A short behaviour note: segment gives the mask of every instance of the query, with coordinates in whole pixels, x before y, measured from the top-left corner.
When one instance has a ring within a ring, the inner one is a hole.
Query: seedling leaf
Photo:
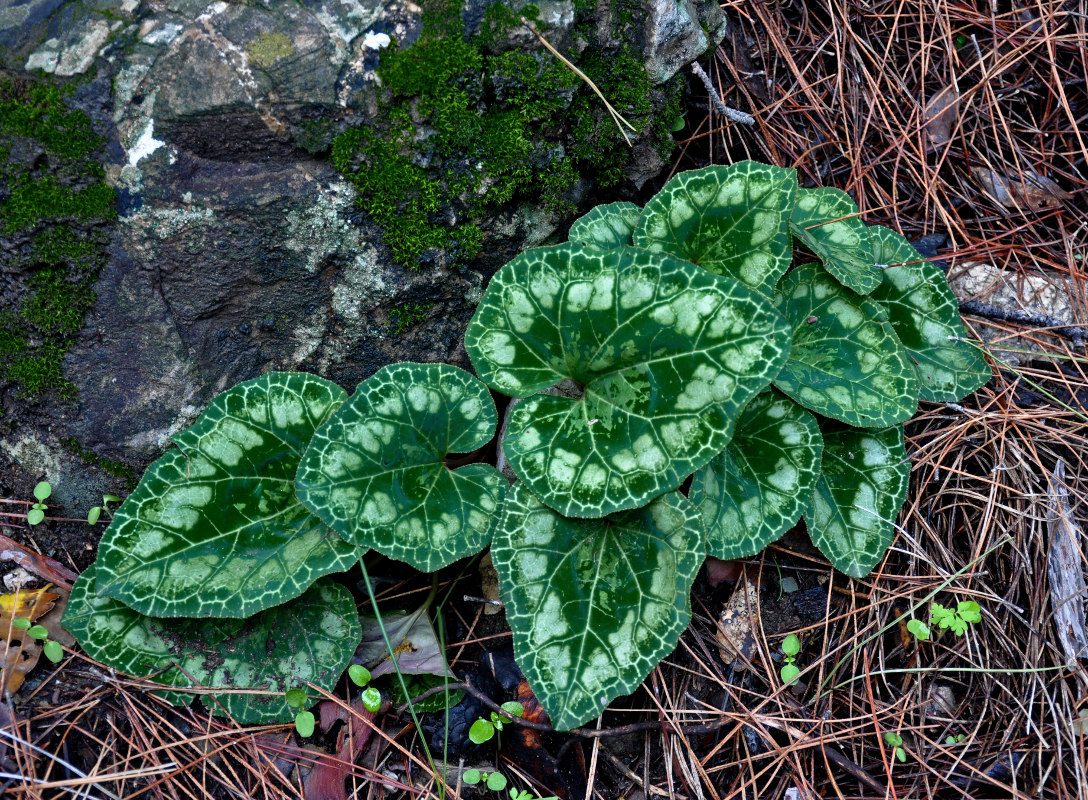
[[[906,623],[907,630],[915,636],[919,641],[925,641],[930,638],[931,632],[928,626],[920,620],[916,619],[911,619]]]
[[[716,274],[730,276],[768,297],[773,293],[775,284],[791,265],[792,253],[789,220],[796,183],[796,171],[750,161],[743,161],[729,166],[713,166],[676,175],[646,204],[632,237],[635,246],[666,253],[688,260]]]
[[[348,669],[348,675],[351,681],[360,687],[364,687],[371,681],[371,673],[364,667],[358,664],[352,664]]]
[[[381,695],[379,690],[374,687],[368,687],[361,693],[360,698],[366,710],[375,714],[381,708]]]
[[[98,521],[100,517],[102,509],[100,506],[95,506],[90,509],[88,515],[88,524],[95,525]]]
[[[809,412],[786,397],[772,391],[762,393],[751,401],[739,418],[732,440],[709,464],[695,473],[689,496],[700,512],[707,532],[708,555],[727,560],[755,555],[781,536],[798,520],[808,503],[820,472],[822,441],[817,421]]]
[[[493,437],[498,419],[494,403],[485,385],[465,371],[445,364],[402,363],[384,367],[359,385],[355,393],[315,435],[297,471],[296,486],[299,500],[346,539],[364,550],[369,547],[424,571],[433,571],[486,548],[492,515],[500,505],[507,481],[493,466],[475,463],[450,471],[442,461],[451,453],[468,453],[484,445]]]
[[[501,708],[513,717],[522,717],[524,713],[524,707],[522,703],[514,701],[501,703]]]
[[[47,482],[42,481],[36,484],[33,490],[34,497],[40,502],[44,502],[51,494],[51,485]]]
[[[36,525],[42,522],[46,518],[43,510],[36,508],[32,508],[28,511],[27,520],[30,525]]]
[[[974,601],[960,601],[957,605],[957,612],[960,618],[969,623],[977,623],[981,621],[981,609],[978,603]]]
[[[791,663],[792,664],[786,664],[780,668],[780,676],[784,684],[789,684],[795,680],[800,674],[800,670],[796,665]]]
[[[309,711],[302,711],[295,716],[295,727],[297,732],[301,737],[306,738],[310,736],[314,733],[315,725],[315,718],[313,713]]]
[[[63,658],[64,654],[63,647],[57,642],[53,640],[49,640],[43,643],[43,652],[48,659],[53,663],[59,663]]]
[[[779,310],[793,325],[793,340],[789,360],[775,380],[775,386],[808,409],[857,427],[884,427],[908,420],[918,408],[918,384],[906,351],[885,319],[888,312],[881,306],[842,287],[818,265],[808,264],[796,269],[781,282],[775,298]]]
[[[288,705],[292,707],[301,709],[306,705],[308,698],[305,690],[296,688],[285,691],[285,699]]]
[[[347,589],[326,579],[317,582],[298,598],[245,620],[162,619],[143,616],[115,599],[96,596],[94,592],[96,565],[87,569],[76,582],[62,623],[90,657],[122,672],[149,677],[167,687],[191,687],[190,676],[203,686],[262,690],[260,694],[234,693],[200,695],[205,706],[214,714],[229,714],[239,723],[248,724],[292,721],[297,711],[286,702],[285,691],[308,682],[331,692],[350,659],[361,636],[355,601]],[[187,704],[193,697],[189,693],[165,690],[163,694],[172,704]]]
[[[606,250],[632,244],[632,233],[642,210],[637,205],[627,202],[617,202],[609,204],[599,205],[575,221],[571,226],[568,238],[570,242],[601,250]]]
[[[465,771],[462,776],[463,782],[468,785],[476,785],[482,780],[482,773],[477,769],[473,768]]]
[[[489,773],[486,783],[487,787],[492,791],[501,791],[506,788],[508,782],[505,776],[498,772]]]
[[[671,652],[690,618],[689,590],[706,555],[698,512],[679,493],[664,494],[642,509],[616,514],[604,520],[576,520],[562,517],[537,499],[521,480],[510,489],[491,549],[513,635],[516,659],[557,730],[568,730],[598,715],[613,698],[632,692],[661,658]]]
[[[810,537],[835,568],[854,578],[864,577],[877,565],[894,538],[894,521],[906,498],[909,470],[902,427],[893,427],[875,431],[848,428],[830,423],[822,427],[824,446],[822,468],[810,508],[804,514]]]
[[[781,645],[781,650],[786,656],[793,657],[797,656],[800,651],[800,638],[795,634],[789,634],[784,639]]]
[[[903,236],[883,226],[871,226],[869,230],[876,261],[888,267],[882,270],[882,283],[869,295],[888,310],[889,321],[909,355],[918,381],[921,399],[936,402],[954,402],[962,399],[982,386],[991,378],[991,370],[980,350],[964,340],[968,334],[959,315],[958,302],[941,271],[923,258]]]
[[[860,219],[858,206],[847,193],[835,188],[824,187],[820,188],[797,188],[794,197],[794,205],[790,221],[790,227],[794,235],[819,257],[825,270],[841,284],[862,295],[868,294],[880,285],[882,278],[879,269],[874,266],[874,256],[867,227]]]
[[[469,734],[470,740],[476,744],[481,744],[490,740],[495,734],[495,726],[488,720],[479,717],[470,727]]]
[[[319,377],[302,373],[270,373],[239,384],[216,397],[193,426],[171,438],[177,446],[149,467],[138,487],[116,511],[99,548],[97,592],[120,600],[142,614],[157,617],[247,617],[301,595],[319,576],[348,569],[358,557],[354,548],[337,537],[296,499],[292,483],[300,458],[315,429],[342,403],[346,395],[340,387]]]
[[[586,390],[581,400],[543,394],[519,404],[510,417],[504,449],[514,472],[546,503],[567,516],[601,517],[618,510],[638,507],[680,483],[725,447],[740,409],[777,373],[787,354],[788,327],[766,300],[737,282],[714,275],[675,258],[629,247],[600,252],[569,244],[527,251],[495,274],[466,333],[466,348],[480,377],[497,391],[525,398],[568,377]]]

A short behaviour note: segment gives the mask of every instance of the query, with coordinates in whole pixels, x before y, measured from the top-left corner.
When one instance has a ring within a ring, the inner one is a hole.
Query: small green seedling
[[[30,525],[36,525],[42,522],[45,517],[45,511],[49,508],[44,502],[51,494],[51,486],[48,482],[42,481],[37,484],[33,491],[34,496],[38,502],[34,503],[28,511],[27,520]]]
[[[504,718],[496,712],[491,712],[489,720],[481,717],[474,722],[469,731],[469,739],[476,744],[483,744],[495,736],[496,731],[502,731],[504,723]],[[517,702],[506,702],[501,705],[502,709],[512,716],[521,717],[524,713],[524,708],[522,704]]]
[[[468,785],[477,785],[482,782],[492,791],[501,791],[507,787],[507,780],[505,776],[497,772],[486,773],[476,769],[469,769],[464,772],[462,778],[464,783]]]
[[[906,629],[920,641],[925,641],[931,638],[931,632],[928,626],[920,620],[916,619],[912,619],[907,622]]]
[[[299,710],[295,718],[295,729],[301,737],[309,737],[314,733],[315,725],[315,718],[312,712],[303,709],[308,699],[306,692],[298,687],[285,692],[285,697],[288,705]]]
[[[945,744],[949,746],[953,746],[960,743],[964,741],[967,735],[960,733],[962,734],[950,735],[945,739]]]
[[[379,690],[373,687],[368,687],[361,693],[360,698],[365,709],[373,714],[381,708],[381,695]],[[359,687],[367,687],[371,679],[371,673],[363,666],[353,663],[348,669],[349,679]]]
[[[112,512],[107,505],[112,502],[117,503],[123,502],[121,498],[114,495],[106,494],[102,496],[102,505],[93,507],[89,510],[88,517],[88,524],[93,525],[97,524],[102,513],[105,512],[108,519],[112,520]]]
[[[901,736],[892,732],[886,732],[883,738],[886,743],[894,748],[894,756],[902,763],[907,761],[907,751],[902,747],[903,741]]]
[[[17,618],[12,621],[13,627],[26,631],[27,635],[34,639],[41,641],[43,654],[53,663],[59,663],[63,657],[63,648],[59,643],[49,638],[49,632],[44,626],[33,624],[28,618]]]
[[[930,625],[936,625],[942,630],[951,630],[955,635],[960,636],[966,632],[970,624],[981,622],[981,610],[979,604],[973,601],[960,601],[955,610],[947,608],[940,604],[935,602],[931,605],[930,620]]]
[[[796,679],[800,673],[800,669],[795,664],[795,658],[798,654],[800,650],[800,638],[795,634],[790,634],[783,641],[781,645],[781,650],[785,657],[783,662],[785,662],[780,671],[780,675],[783,683],[788,685]]]

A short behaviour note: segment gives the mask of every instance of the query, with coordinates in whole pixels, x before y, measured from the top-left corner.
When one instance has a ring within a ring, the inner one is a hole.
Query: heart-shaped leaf
[[[493,278],[466,333],[466,349],[481,379],[503,393],[522,398],[569,377],[586,390],[581,400],[541,394],[520,403],[511,415],[503,448],[512,468],[544,502],[568,516],[599,517],[618,510],[638,507],[680,483],[724,448],[739,410],[776,375],[787,355],[789,328],[765,298],[734,280],[720,277],[678,259],[633,248],[599,251],[569,244],[527,251],[506,265]]]
[[[599,520],[574,520],[562,517],[543,504],[521,481],[511,487],[495,532],[492,553],[514,641],[516,660],[557,730],[568,730],[599,715],[612,698],[633,692],[658,661],[673,650],[690,617],[689,591],[705,555],[700,515],[679,493],[664,494],[645,507]]]
[[[298,469],[296,487],[299,500],[350,542],[405,562],[423,571],[433,571],[486,548],[492,516],[501,503],[507,481],[492,465],[472,464],[450,471],[443,462],[449,453],[468,453],[484,445],[494,436],[497,420],[495,405],[485,385],[465,371],[445,364],[401,363],[384,367],[359,385],[355,393],[315,435]]]
[[[609,204],[598,205],[571,225],[568,238],[570,242],[604,250],[631,244],[632,233],[642,210],[637,205],[627,202],[616,202]]]
[[[860,219],[858,206],[849,195],[838,189],[826,188],[797,189],[790,221],[791,230],[808,248],[818,256],[827,272],[845,286],[863,295],[868,294],[880,284],[882,277],[875,263],[867,226]]]
[[[904,348],[886,318],[888,313],[882,306],[843,287],[817,265],[809,264],[797,268],[784,279],[776,293],[776,305],[793,326],[793,341],[789,360],[775,380],[775,386],[808,409],[858,427],[883,427],[906,421],[916,412],[918,403],[918,386],[913,367]]]
[[[810,505],[804,516],[810,537],[835,568],[852,577],[861,578],[868,574],[879,562],[894,538],[894,521],[906,498],[909,479],[909,471],[903,429],[899,426],[878,430],[860,430],[829,423],[822,427],[824,443],[822,470]]]
[[[705,467],[695,473],[689,496],[700,512],[706,529],[708,555],[727,560],[752,556],[777,539],[799,520],[808,503],[820,472],[822,441],[817,421],[810,413],[789,399],[770,390],[752,400],[741,415],[729,445]]]
[[[777,281],[791,265],[792,251],[789,223],[793,193],[796,189],[796,171],[750,161],[744,161],[728,166],[713,166],[676,175],[646,204],[633,235],[633,245],[657,252],[666,252],[692,262],[716,274],[731,276],[769,297]]]
[[[288,722],[298,713],[286,701],[285,690],[311,683],[330,692],[349,662],[361,635],[355,600],[347,589],[327,579],[317,582],[298,598],[245,620],[160,619],[143,616],[115,599],[94,595],[96,564],[84,572],[74,585],[62,623],[74,635],[89,656],[119,671],[151,679],[168,687],[201,688],[258,689],[261,693],[216,693],[199,695],[207,708],[215,714],[227,714],[242,724]],[[164,690],[163,697],[181,706],[192,701],[193,693]]]
[[[887,308],[891,325],[910,356],[918,380],[921,399],[937,402],[956,402],[983,386],[993,375],[979,349],[963,339],[967,336],[958,308],[958,302],[942,272],[928,261],[900,234],[881,226],[873,226],[869,229],[876,262],[885,266],[882,283],[870,296]]]
[[[328,419],[347,396],[340,387],[317,376],[301,373],[271,373],[239,384],[216,397],[193,426],[171,438],[178,447],[150,466],[136,489],[116,511],[99,547],[97,593],[116,598],[143,614],[159,617],[245,617],[298,596],[320,576],[349,568],[359,555],[299,503],[294,494],[294,476],[300,458],[316,428]]]

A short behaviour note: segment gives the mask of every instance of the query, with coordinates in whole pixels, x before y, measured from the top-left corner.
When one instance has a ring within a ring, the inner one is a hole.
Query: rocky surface
[[[91,0],[83,3],[31,0],[0,9],[0,56],[9,74],[70,85],[65,104],[86,113],[104,142],[98,152],[118,203],[94,289],[97,299],[68,344],[62,367],[68,390],[28,391],[16,380],[1,381],[0,456],[8,461],[0,490],[22,494],[40,478],[54,483],[54,499],[75,516],[96,503],[103,489],[120,490],[124,481],[101,471],[102,463],[141,471],[219,390],[270,369],[309,369],[351,387],[381,366],[399,359],[467,364],[460,337],[489,274],[517,251],[562,233],[578,207],[607,185],[607,199],[633,193],[662,168],[683,88],[682,68],[720,40],[725,24],[716,3],[687,0],[544,0],[538,3],[472,1],[441,18],[431,0],[420,5],[404,0],[266,0],[243,5],[203,0]],[[468,111],[521,148],[510,163],[529,163],[517,181],[504,184],[503,167],[486,163],[476,151],[442,145],[441,112],[382,82],[383,64],[418,44],[467,53],[468,72],[451,73],[464,87]],[[335,168],[328,157],[339,133],[354,128],[376,131],[402,149],[405,166],[445,192],[437,206],[425,206],[428,224],[471,233],[435,239],[445,245],[390,252],[391,220],[366,201],[366,172],[383,166],[354,153],[353,172]],[[637,129],[629,152],[608,123],[571,132],[597,101],[549,55],[521,17],[590,73],[594,64],[614,64],[626,74],[595,73]],[[37,232],[31,227],[6,235],[3,253],[7,300],[17,311],[34,297],[27,281],[42,266],[26,255]]]

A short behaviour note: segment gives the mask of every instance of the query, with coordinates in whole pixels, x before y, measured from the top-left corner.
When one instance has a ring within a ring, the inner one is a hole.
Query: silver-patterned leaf
[[[878,430],[861,430],[829,423],[822,426],[824,445],[822,469],[810,506],[804,515],[810,538],[838,570],[854,578],[864,577],[878,564],[894,538],[894,522],[905,500],[909,481],[909,467],[902,425]]]
[[[568,238],[570,242],[604,250],[630,245],[633,230],[642,211],[637,205],[627,202],[616,202],[597,206],[571,224]]]
[[[797,268],[782,281],[776,294],[776,305],[793,326],[793,340],[789,360],[774,381],[776,387],[809,410],[859,427],[884,427],[906,421],[916,413],[918,402],[918,386],[913,367],[905,349],[887,320],[887,311],[881,305],[842,286],[816,264],[808,264]]]
[[[706,529],[708,555],[727,560],[755,555],[781,536],[798,521],[808,504],[820,472],[822,441],[818,424],[814,416],[790,399],[769,390],[752,400],[741,415],[730,444],[705,467],[695,473],[689,495],[690,500],[699,510]]]
[[[724,448],[739,410],[777,374],[787,354],[788,326],[765,298],[735,280],[717,276],[679,259],[634,248],[601,251],[570,244],[524,252],[495,274],[466,333],[466,349],[480,377],[494,389],[521,398],[569,378],[585,389],[581,400],[540,394],[520,403],[511,415],[503,449],[515,474],[549,505],[568,516],[595,517],[642,505],[680,483]]]
[[[358,559],[353,547],[342,540],[300,504],[294,494],[294,474],[312,434],[343,402],[347,394],[334,383],[306,373],[270,373],[239,384],[215,398],[193,426],[171,437],[177,447],[150,466],[136,489],[117,510],[99,546],[97,592],[118,599],[141,613],[158,617],[201,617],[242,618],[297,597],[320,576],[348,569]]]
[[[646,204],[633,235],[633,245],[657,252],[669,253],[692,262],[716,274],[734,277],[769,298],[777,281],[789,268],[792,258],[792,247],[789,224],[793,193],[796,188],[796,171],[750,161],[743,161],[729,166],[714,166],[680,173],[673,178]]]
[[[496,528],[492,553],[513,637],[517,662],[557,730],[568,730],[598,716],[613,698],[633,692],[659,660],[672,651],[690,619],[690,588],[705,557],[702,528],[697,511],[678,493],[665,494],[640,509],[597,520],[574,520],[560,516],[543,503],[520,481],[511,488]]]
[[[979,348],[966,341],[967,333],[959,314],[958,302],[941,270],[927,261],[903,236],[883,226],[872,226],[869,230],[876,260],[884,266],[882,284],[869,296],[887,308],[891,325],[910,356],[918,380],[921,399],[936,402],[957,402],[982,386],[993,376]]]
[[[199,694],[204,705],[215,715],[228,715],[241,724],[288,722],[296,712],[285,702],[284,691],[311,683],[331,692],[350,661],[362,634],[354,599],[347,589],[329,580],[318,581],[299,597],[245,620],[162,619],[143,616],[115,599],[95,596],[96,566],[91,567],[75,582],[62,625],[73,634],[90,657],[124,673],[149,678],[166,687],[256,689],[256,693],[234,691]],[[176,705],[191,703],[193,693],[165,690],[162,695]]]
[[[360,384],[355,393],[314,436],[297,470],[296,489],[300,501],[346,539],[362,548],[371,548],[429,573],[486,548],[493,514],[499,509],[507,481],[492,465],[476,463],[451,470],[443,462],[450,453],[469,453],[486,444],[494,435],[498,419],[494,402],[485,385],[465,371],[443,363],[417,364],[404,362],[384,367]]]
[[[868,294],[881,283],[881,274],[875,263],[867,226],[860,220],[858,206],[849,195],[838,189],[825,187],[796,190],[790,223],[791,231],[818,256],[827,272],[845,286],[863,295]]]

